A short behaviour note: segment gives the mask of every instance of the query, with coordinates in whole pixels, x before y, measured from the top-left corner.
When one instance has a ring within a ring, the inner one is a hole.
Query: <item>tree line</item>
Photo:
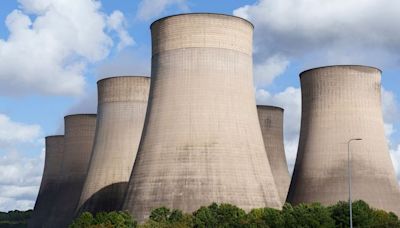
[[[27,222],[30,218],[32,214],[32,210],[24,211],[14,210],[12,211],[4,212],[0,212],[0,228],[23,228],[27,226]]]
[[[300,204],[296,206],[285,204],[281,210],[270,208],[260,208],[254,209],[247,213],[242,209],[234,205],[228,204],[218,204],[214,203],[206,207],[202,207],[190,214],[184,213],[179,210],[162,207],[153,210],[150,215],[149,219],[140,225],[127,212],[101,212],[94,215],[88,212],[82,213],[70,226],[70,228],[79,228],[83,227],[98,228],[102,227],[113,228],[190,228],[188,227],[203,228],[209,227],[216,228],[260,228],[264,227],[275,228],[342,228],[349,227],[349,203],[341,201],[334,205],[325,207],[319,203],[307,204]],[[362,200],[352,202],[353,222],[354,227],[371,228],[393,228],[400,227],[400,220],[394,213],[372,208]]]

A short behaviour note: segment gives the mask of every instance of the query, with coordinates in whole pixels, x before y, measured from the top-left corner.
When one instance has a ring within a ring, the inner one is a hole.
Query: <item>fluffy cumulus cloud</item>
[[[25,210],[33,208],[34,203],[40,183],[43,169],[44,156],[43,145],[41,138],[41,130],[40,126],[16,122],[12,120],[4,114],[0,114],[0,146],[1,144],[0,154],[0,211],[5,211],[15,209]],[[29,150],[40,154],[40,156],[31,156],[27,153],[23,153]]]
[[[29,125],[12,121],[8,116],[0,113],[0,146],[5,147],[12,145],[16,143],[22,143],[31,142],[39,135],[40,131],[40,126],[38,125]]]
[[[381,66],[395,64],[399,62],[400,38],[400,30],[396,29],[400,26],[400,16],[399,12],[400,2],[389,0],[366,0],[361,3],[357,0],[341,0],[331,1],[309,0],[289,0],[285,1],[275,0],[260,0],[252,5],[247,5],[235,10],[234,14],[250,20],[255,24],[256,61],[262,61],[277,54],[288,58],[297,57],[310,58],[309,65],[349,63],[370,64]]]
[[[142,0],[139,4],[137,15],[137,17],[141,20],[148,20],[157,17],[170,7],[174,6],[179,8],[182,11],[188,11],[187,0]]]
[[[4,95],[17,95],[29,93],[48,94],[62,94],[73,95],[82,93],[85,83],[84,75],[87,65],[102,60],[108,56],[113,47],[121,49],[128,45],[132,45],[134,42],[125,29],[124,16],[120,11],[114,11],[111,15],[107,15],[102,12],[100,2],[93,0],[82,0],[72,4],[67,0],[19,0],[20,8],[13,11],[7,16],[5,23],[9,31],[8,38],[0,38],[0,93]],[[114,33],[118,44],[111,38]]]

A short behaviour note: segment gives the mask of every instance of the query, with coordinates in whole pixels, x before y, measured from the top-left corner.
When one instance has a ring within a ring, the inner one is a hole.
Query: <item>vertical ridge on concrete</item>
[[[65,130],[64,137],[64,155],[62,161],[60,183],[58,187],[58,193],[57,200],[55,200],[50,221],[48,227],[67,227],[72,222],[82,189],[86,175],[92,149],[96,125],[96,114],[77,114],[65,116],[64,121]]]
[[[349,65],[323,67],[309,70],[300,74],[302,93],[302,111],[301,128],[298,152],[287,201],[292,204],[316,202],[320,202],[326,205],[333,204],[339,201],[348,201],[348,173],[347,142],[352,138],[362,138],[362,141],[353,141],[350,146],[352,165],[352,200],[364,200],[373,207],[395,212],[400,216],[400,196],[399,189],[384,133],[384,126],[381,108],[381,71],[372,67]]]
[[[258,116],[261,128],[263,139],[269,162],[282,204],[286,201],[287,194],[290,182],[290,177],[287,164],[284,147],[283,128],[283,119],[284,110],[280,107],[261,105],[257,105]]]
[[[82,192],[78,209],[80,212],[87,211],[94,213],[101,211],[106,211],[121,210],[122,205],[127,186],[141,138],[147,106],[150,83],[150,77],[129,76],[108,78],[98,81],[98,101],[97,124],[94,145],[88,172]]]
[[[44,169],[40,187],[38,195],[35,204],[31,219],[28,224],[28,227],[41,227],[45,225],[50,216],[52,207],[54,201],[57,197],[57,188],[60,178],[61,164],[63,155],[64,147],[64,135],[55,135],[53,136],[47,136],[45,139],[45,158]]]
[[[151,27],[152,39],[152,79],[147,114],[141,143],[135,162],[123,208],[133,214],[136,219],[143,221],[153,208],[164,206],[190,212],[213,202],[222,202],[231,203],[245,209],[257,207],[269,207],[280,208],[281,204],[268,161],[258,120],[252,81],[252,25],[244,19],[225,15],[207,14],[186,14],[164,18],[153,23]]]

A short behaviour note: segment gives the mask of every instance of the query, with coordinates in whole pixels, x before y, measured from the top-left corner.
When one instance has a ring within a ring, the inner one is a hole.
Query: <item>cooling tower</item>
[[[290,177],[287,164],[284,147],[283,130],[283,116],[284,110],[279,107],[271,106],[257,105],[258,116],[261,128],[263,139],[269,162],[282,204],[286,201],[287,194],[290,182]]]
[[[61,174],[58,194],[58,198],[54,203],[51,219],[48,227],[67,227],[72,221],[79,199],[87,172],[89,162],[95,133],[96,123],[96,114],[78,114],[76,115],[70,115],[65,117],[64,154],[62,161]]]
[[[384,132],[384,126],[381,108],[380,84],[381,74],[380,70],[370,67],[349,65],[351,66],[333,66],[311,69],[300,74],[302,93],[302,114],[300,138],[297,158],[287,201],[293,204],[316,202],[320,202],[326,205],[334,204],[338,201],[348,201],[349,197],[348,180],[348,141],[353,138],[362,138],[362,141],[354,141],[350,144],[352,171],[352,200],[362,199],[373,207],[395,212],[400,216],[400,195]]]
[[[234,204],[245,209],[268,206],[280,209],[281,205],[268,161],[258,120],[252,81],[252,24],[245,20],[237,17],[215,14],[185,14],[167,17],[154,22],[151,27],[152,39],[152,79],[145,125],[139,150],[137,155],[123,208],[133,214],[139,221],[143,221],[153,208],[164,206],[190,212],[213,202],[224,202]]]
[[[88,211],[95,213],[101,211],[106,211],[121,210],[122,204],[126,191],[127,186],[141,138],[146,111],[150,84],[150,77],[114,77],[105,79],[98,81],[98,105],[97,124],[95,140],[93,151],[88,172],[78,208],[81,212]]]
[[[45,138],[45,159],[44,170],[40,187],[33,212],[32,216],[28,224],[28,227],[40,227],[47,222],[51,213],[51,209],[54,201],[57,197],[57,187],[59,182],[60,174],[60,170],[61,164],[64,148],[64,135],[56,135],[54,136],[49,136]]]

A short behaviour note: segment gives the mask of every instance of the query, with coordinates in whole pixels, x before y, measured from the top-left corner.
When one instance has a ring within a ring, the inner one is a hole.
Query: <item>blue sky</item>
[[[363,6],[356,0],[339,0],[326,2],[318,0],[216,0],[81,0],[73,5],[67,0],[5,0],[0,3],[0,211],[32,208],[40,183],[43,166],[45,136],[63,132],[63,116],[71,113],[96,112],[96,81],[101,78],[116,75],[148,75],[150,71],[150,54],[151,50],[149,25],[156,19],[168,15],[187,12],[210,12],[232,14],[246,18],[255,24],[254,43],[254,71],[256,96],[258,104],[271,104],[285,107],[285,143],[287,159],[292,170],[297,148],[301,106],[298,74],[303,70],[321,65],[340,64],[364,64],[378,67],[383,70],[382,85],[382,100],[386,133],[393,161],[400,180],[400,117],[398,105],[400,80],[398,76],[400,59],[400,2],[388,0],[365,0]]]

